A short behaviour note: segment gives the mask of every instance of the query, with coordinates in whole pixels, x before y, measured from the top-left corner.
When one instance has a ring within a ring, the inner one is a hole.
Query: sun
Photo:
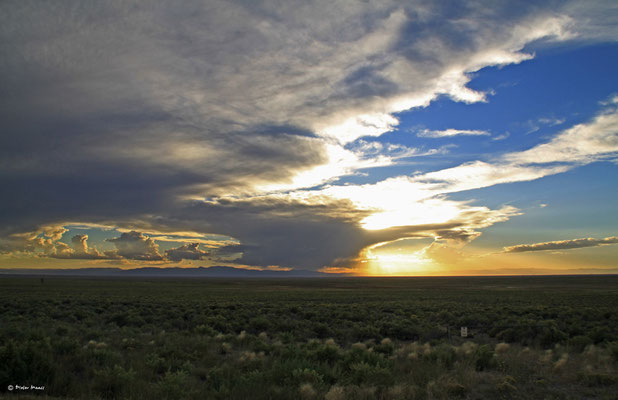
[[[429,274],[434,267],[431,259],[426,256],[422,250],[393,252],[389,251],[380,251],[379,248],[385,244],[382,243],[368,247],[364,252],[362,264],[365,275],[374,276],[416,276]]]

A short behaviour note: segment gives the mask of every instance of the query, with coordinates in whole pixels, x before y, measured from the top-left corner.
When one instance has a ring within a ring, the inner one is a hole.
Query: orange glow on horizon
[[[358,265],[360,274],[364,276],[418,276],[434,274],[438,269],[432,259],[426,256],[423,249],[414,251],[410,250],[406,251],[380,251],[379,248],[383,246],[388,243],[379,243],[368,247],[361,252],[361,260]]]

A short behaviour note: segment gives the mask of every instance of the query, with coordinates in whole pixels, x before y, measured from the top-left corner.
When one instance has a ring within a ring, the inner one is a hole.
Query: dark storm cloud
[[[146,236],[140,232],[133,231],[122,233],[120,237],[106,240],[112,243],[116,246],[118,255],[126,259],[148,261],[158,261],[163,260],[163,256],[159,253],[158,246],[153,239]]]
[[[282,267],[305,268],[318,268],[348,261],[356,259],[362,249],[373,244],[390,241],[403,237],[416,238],[433,238],[457,241],[465,241],[480,234],[472,230],[494,223],[497,218],[505,219],[517,210],[511,208],[500,210],[479,209],[474,213],[470,212],[458,219],[439,224],[426,224],[411,226],[401,226],[372,231],[361,228],[359,222],[369,212],[356,209],[350,202],[340,201],[310,205],[284,198],[263,198],[259,200],[233,200],[210,202],[197,202],[178,213],[158,220],[159,224],[171,230],[182,228],[194,229],[202,227],[236,238],[242,244],[227,246],[213,250],[212,259],[237,254],[236,263],[257,266],[278,265]]]
[[[365,243],[362,230],[354,221],[365,213],[360,213],[346,204],[307,205],[285,199],[263,199],[259,201],[232,200],[211,202],[195,202],[190,206],[169,215],[169,218],[160,218],[159,223],[172,231],[181,227],[191,229],[200,228],[230,236],[240,241],[241,245],[233,245],[213,250],[213,259],[221,258],[238,253],[240,257],[233,261],[242,264],[259,266],[278,265],[283,267],[316,268],[326,265],[341,254],[350,255],[359,251]]]
[[[199,243],[189,243],[178,247],[171,249],[165,251],[165,255],[166,259],[173,261],[180,261],[184,259],[191,260],[199,260],[206,257],[209,253],[209,252],[199,249]]]
[[[522,4],[515,15],[511,6],[471,3],[455,10],[445,3],[371,1],[365,2],[287,2],[114,0],[45,2],[24,0],[0,1],[0,250],[36,249],[54,257],[120,257],[146,261],[163,260],[154,240],[139,232],[166,232],[187,231],[223,234],[236,238],[244,245],[241,262],[249,264],[318,268],[339,258],[354,257],[360,249],[376,241],[417,232],[419,228],[378,234],[364,231],[358,223],[368,212],[333,200],[315,204],[289,199],[270,203],[261,199],[260,185],[291,183],[295,174],[329,162],[328,148],[357,138],[366,131],[352,129],[348,138],[324,131],[362,113],[381,116],[426,104],[440,94],[464,101],[481,101],[485,95],[465,88],[469,73],[485,66],[518,62],[528,57],[517,52],[529,41],[550,37],[559,38],[565,29],[556,8]],[[39,231],[72,221],[101,224],[135,230],[110,240],[118,250],[102,254],[87,245],[85,236],[76,238],[72,248]],[[202,257],[201,250],[186,244],[167,257]],[[460,220],[443,237],[469,232]],[[226,197],[249,197],[246,202],[225,201]],[[602,9],[604,3],[592,3],[587,9]],[[496,53],[504,62],[487,56]],[[215,199],[210,204],[194,199]],[[377,135],[385,129],[376,123]],[[363,120],[364,128],[376,128]],[[605,18],[603,27],[613,29]]]
[[[517,253],[535,251],[539,251],[554,250],[554,251],[588,247],[594,247],[598,246],[618,243],[618,237],[608,237],[603,239],[587,238],[574,239],[570,240],[555,241],[531,244],[524,244],[506,247],[504,247],[504,253]]]

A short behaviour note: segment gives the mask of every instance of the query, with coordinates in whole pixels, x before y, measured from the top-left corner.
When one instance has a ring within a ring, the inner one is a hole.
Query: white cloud
[[[462,164],[455,167],[415,176],[413,180],[442,193],[450,193],[487,187],[499,184],[534,180],[547,176],[567,171],[571,167],[567,166],[557,166],[543,167],[513,164],[500,161],[496,163],[489,163],[481,161],[475,161]]]
[[[417,133],[417,136],[422,137],[435,138],[450,137],[463,135],[468,136],[487,136],[491,134],[488,131],[480,130],[465,130],[457,129],[435,130],[431,130],[425,129]]]
[[[390,114],[382,113],[384,114],[365,114],[353,116],[338,124],[329,126],[318,132],[320,136],[334,139],[343,144],[351,142],[361,137],[368,136],[379,136],[394,129],[398,124],[398,120]]]
[[[492,138],[493,141],[498,141],[506,139],[510,136],[510,132],[506,132],[503,134],[499,135]]]
[[[559,162],[566,163],[590,163],[610,156],[618,151],[618,112],[615,108],[611,108],[605,112],[598,115],[590,122],[576,125],[556,135],[553,139],[546,143],[538,145],[526,151],[505,154],[504,159],[509,162],[523,164],[538,164]]]
[[[106,254],[99,252],[96,247],[89,247],[88,242],[88,235],[84,234],[74,235],[71,239],[71,246],[73,250],[70,254],[66,254],[67,258],[88,259],[97,259],[116,258],[116,254]]]
[[[554,126],[562,124],[567,120],[564,118],[559,118],[543,117],[538,120],[538,122],[545,125]]]

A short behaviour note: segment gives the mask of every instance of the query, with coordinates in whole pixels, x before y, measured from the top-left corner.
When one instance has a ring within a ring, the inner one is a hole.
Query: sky
[[[379,276],[618,273],[618,4],[614,1],[331,1],[66,0],[51,2],[4,0],[0,8],[0,268],[170,267],[225,266],[277,270],[296,269]]]

